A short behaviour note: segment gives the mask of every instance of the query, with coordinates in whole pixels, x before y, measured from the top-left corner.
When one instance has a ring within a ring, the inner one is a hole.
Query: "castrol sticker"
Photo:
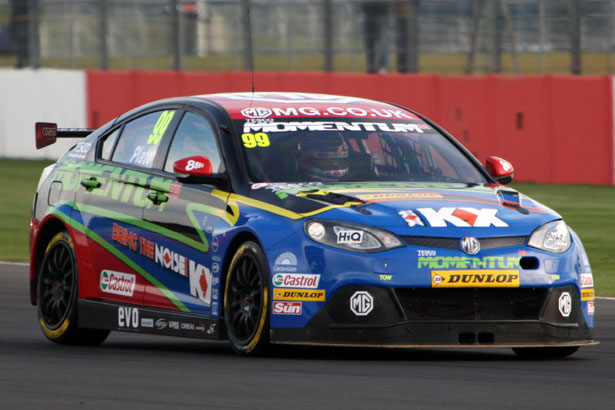
[[[136,276],[131,274],[107,270],[102,270],[100,278],[100,288],[103,292],[108,293],[130,297],[133,296],[136,283]]]
[[[320,275],[316,274],[307,274],[285,273],[278,273],[273,276],[272,281],[275,287],[292,288],[305,288],[314,289],[318,287],[320,278]]]

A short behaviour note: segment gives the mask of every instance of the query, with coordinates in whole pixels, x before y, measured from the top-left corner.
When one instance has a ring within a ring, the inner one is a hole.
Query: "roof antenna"
[[[255,94],[254,65],[253,49],[252,32],[251,26],[250,7],[250,0],[242,0],[242,17],[244,30],[243,31],[243,36],[245,52],[245,69],[249,70],[251,73],[252,93]]]

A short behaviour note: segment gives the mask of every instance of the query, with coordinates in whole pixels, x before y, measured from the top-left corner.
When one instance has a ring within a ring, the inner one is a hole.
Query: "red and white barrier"
[[[390,74],[379,75],[308,72],[257,72],[254,78],[256,91],[300,91],[349,95],[384,100],[405,106],[425,115],[440,124],[472,151],[480,161],[493,154],[506,159],[515,165],[515,180],[548,183],[615,185],[615,107],[613,103],[615,84],[612,77],[566,76],[455,76]],[[57,122],[60,127],[95,127],[134,107],[165,97],[252,90],[251,74],[246,72],[98,71],[68,71],[43,70],[36,72],[10,71],[0,72],[0,156],[13,157],[55,156],[64,150],[56,146],[37,153],[34,149],[33,126],[35,121]]]

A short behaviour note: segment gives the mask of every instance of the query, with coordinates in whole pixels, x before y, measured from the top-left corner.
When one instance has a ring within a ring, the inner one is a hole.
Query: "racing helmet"
[[[339,133],[325,133],[306,141],[299,142],[298,147],[298,163],[297,167],[300,174],[304,177],[311,179],[327,181],[336,181],[348,174],[349,169],[348,162],[349,153],[348,146],[342,137]]]

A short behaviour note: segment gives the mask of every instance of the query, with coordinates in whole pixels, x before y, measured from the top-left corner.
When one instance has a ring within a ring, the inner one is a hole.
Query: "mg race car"
[[[36,142],[39,149],[63,137],[84,137],[54,164],[43,171],[33,203],[30,228],[31,248],[30,293],[44,335],[53,342],[69,344],[100,344],[112,330],[229,341],[238,354],[254,354],[276,344],[393,347],[510,347],[519,356],[565,357],[594,342],[594,286],[590,265],[581,241],[556,212],[506,186],[513,178],[513,165],[498,157],[488,157],[484,168],[460,143],[432,121],[403,107],[359,98],[301,93],[230,93],[167,99],[141,106],[96,129],[58,129],[55,123],[36,123]]]

